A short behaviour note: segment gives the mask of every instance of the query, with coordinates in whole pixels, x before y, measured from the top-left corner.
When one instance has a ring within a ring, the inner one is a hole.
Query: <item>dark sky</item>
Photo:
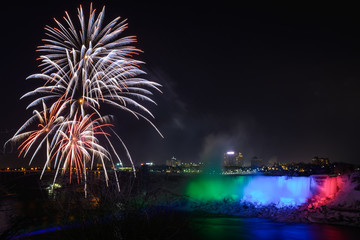
[[[147,105],[157,118],[153,121],[164,135],[164,140],[144,121],[139,121],[115,110],[117,130],[127,144],[135,162],[153,161],[161,163],[174,156],[183,161],[206,161],[209,155],[230,150],[241,151],[247,159],[257,156],[269,160],[307,162],[315,155],[329,157],[331,161],[359,163],[360,103],[360,38],[359,29],[360,17],[355,6],[349,5],[309,4],[302,2],[296,5],[266,4],[243,5],[233,1],[180,2],[169,1],[165,4],[136,1],[94,1],[95,8],[99,9],[106,4],[106,23],[118,16],[128,18],[129,26],[126,35],[136,34],[138,38],[137,46],[145,52],[138,58],[146,62],[144,68],[148,73],[148,78],[162,84],[163,94],[155,93],[154,98],[159,106]],[[53,17],[61,19],[66,9],[75,21],[77,8],[81,2],[87,10],[89,5],[86,1],[29,1],[25,3],[13,1],[1,5],[1,91],[1,116],[0,143],[4,143],[31,115],[31,110],[24,110],[31,99],[19,101],[20,96],[38,86],[40,81],[24,79],[29,75],[38,72],[36,46],[41,45],[45,25],[54,26]],[[22,164],[29,160],[16,160],[12,154],[1,154],[0,167]]]

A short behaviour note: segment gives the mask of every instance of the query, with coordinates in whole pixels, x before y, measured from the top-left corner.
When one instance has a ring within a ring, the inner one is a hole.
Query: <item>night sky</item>
[[[309,162],[314,155],[326,157],[335,162],[359,163],[360,107],[360,16],[356,7],[350,5],[308,4],[291,5],[269,4],[242,5],[234,1],[185,2],[169,2],[165,4],[136,1],[93,1],[95,8],[100,9],[106,4],[105,22],[109,21],[118,16],[128,18],[129,28],[124,35],[138,35],[137,46],[145,52],[137,58],[146,62],[142,68],[148,72],[148,79],[161,83],[163,93],[155,93],[153,97],[159,106],[147,105],[156,117],[154,122],[166,138],[162,139],[150,125],[116,109],[112,112],[116,118],[117,131],[126,143],[136,163],[151,161],[162,163],[174,156],[183,161],[205,161],[230,149],[242,152],[247,160],[254,157],[285,162]],[[89,3],[85,1],[32,1],[24,2],[9,1],[1,4],[1,90],[0,99],[1,115],[0,144],[4,143],[31,115],[32,110],[25,110],[31,99],[19,100],[22,95],[40,85],[41,80],[24,80],[28,75],[39,72],[36,59],[39,55],[35,50],[45,36],[44,25],[54,26],[53,17],[61,20],[66,9],[75,21],[77,8],[81,2],[88,14]],[[18,160],[11,152],[0,156],[0,167],[24,165],[30,159]]]

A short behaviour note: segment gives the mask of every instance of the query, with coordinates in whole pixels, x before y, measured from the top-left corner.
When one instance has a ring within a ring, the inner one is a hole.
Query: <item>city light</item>
[[[227,155],[234,155],[236,153],[233,151],[229,151],[228,150]]]

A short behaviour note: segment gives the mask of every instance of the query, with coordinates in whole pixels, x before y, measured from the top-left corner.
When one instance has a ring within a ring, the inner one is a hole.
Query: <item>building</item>
[[[169,160],[166,160],[166,166],[171,167],[175,167],[173,168],[178,167],[181,165],[181,161],[177,160],[174,156]]]
[[[314,165],[323,166],[327,166],[331,163],[330,162],[328,158],[321,158],[323,157],[319,158],[318,156],[316,156],[312,158],[312,164]]]
[[[225,153],[224,156],[223,162],[225,167],[243,167],[244,165],[244,159],[243,154],[239,152],[237,153],[236,153],[233,151],[229,151]]]

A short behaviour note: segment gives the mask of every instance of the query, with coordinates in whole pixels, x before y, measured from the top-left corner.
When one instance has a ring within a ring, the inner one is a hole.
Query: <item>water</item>
[[[274,203],[281,205],[300,205],[306,202],[306,200],[312,196],[310,186],[311,178],[307,177],[296,177],[278,176],[274,177],[262,176],[256,176],[250,181],[248,185],[244,187],[244,195],[243,200],[255,203],[268,204]]]
[[[297,223],[281,223],[266,219],[254,218],[229,218],[208,217],[204,218],[195,218],[190,222],[194,239],[207,240],[223,239],[230,240],[248,240],[253,239],[260,240],[264,239],[271,240],[325,240],[357,239],[360,234],[360,228],[319,224]]]
[[[190,181],[185,192],[192,198],[199,201],[217,201],[225,199],[242,200],[253,203],[268,204],[276,204],[282,206],[297,206],[306,203],[308,199],[316,197],[319,198],[332,198],[341,187],[341,182],[339,177],[330,177],[326,175],[321,176],[299,177],[277,176],[200,176]]]

